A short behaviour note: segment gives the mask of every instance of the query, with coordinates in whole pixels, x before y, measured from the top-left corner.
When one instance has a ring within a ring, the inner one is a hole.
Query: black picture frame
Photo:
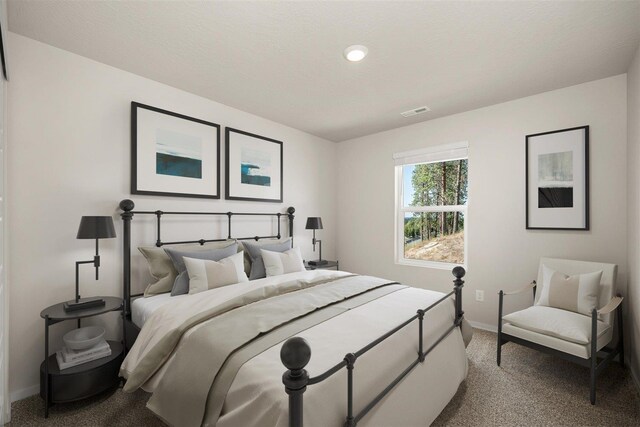
[[[5,32],[5,29],[0,21],[0,59],[2,70],[2,74],[5,80],[9,81],[7,63],[5,51],[6,51],[4,32]]]
[[[176,197],[203,198],[212,199],[220,199],[220,139],[221,133],[219,124],[181,114],[144,104],[132,100],[131,108],[131,194]],[[216,169],[215,176],[216,177],[215,194],[197,194],[182,192],[159,191],[147,190],[138,188],[138,109],[146,109],[158,113],[201,124],[212,127],[216,129],[216,160],[215,165]]]
[[[278,140],[230,127],[225,127],[225,199],[228,200],[278,203],[283,203],[283,142]],[[244,135],[270,143],[277,144],[279,145],[279,158],[280,166],[279,170],[280,176],[279,197],[275,198],[253,197],[239,196],[231,194],[230,171],[230,152],[232,144],[232,133]]]
[[[534,134],[526,135],[525,142],[525,218],[527,230],[567,230],[586,231],[590,230],[590,211],[589,188],[589,125],[581,126],[562,129]],[[534,226],[530,224],[530,201],[529,186],[530,180],[529,176],[530,148],[532,138],[548,135],[566,132],[576,131],[583,130],[584,134],[583,146],[584,152],[584,220],[585,222],[583,227],[562,227]]]

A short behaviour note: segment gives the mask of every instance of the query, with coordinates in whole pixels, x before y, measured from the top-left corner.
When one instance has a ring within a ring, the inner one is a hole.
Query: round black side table
[[[45,418],[48,418],[50,404],[70,402],[87,398],[120,385],[119,370],[125,354],[124,346],[121,342],[113,341],[107,341],[111,348],[111,355],[63,370],[59,369],[55,352],[49,355],[49,327],[54,324],[70,320],[77,320],[80,328],[80,319],[96,316],[110,312],[123,310],[123,299],[115,297],[100,297],[106,301],[104,306],[68,312],[64,311],[64,303],[55,304],[43,310],[40,314],[45,321],[45,358],[40,367],[40,394],[45,402]]]

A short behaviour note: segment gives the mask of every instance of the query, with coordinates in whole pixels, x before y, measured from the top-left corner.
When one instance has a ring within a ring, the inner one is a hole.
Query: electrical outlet
[[[484,302],[484,291],[482,290],[476,290],[476,301],[480,302]]]

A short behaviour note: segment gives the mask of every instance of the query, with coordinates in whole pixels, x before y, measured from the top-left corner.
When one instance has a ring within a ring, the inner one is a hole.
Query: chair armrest
[[[605,315],[610,313],[616,309],[621,303],[623,301],[623,297],[617,296],[610,300],[608,304],[598,310],[597,311],[598,315]]]
[[[503,292],[503,295],[512,295],[521,293],[534,288],[538,285],[537,284],[535,280],[531,282],[531,283],[520,289],[515,291],[508,292],[500,291]]]

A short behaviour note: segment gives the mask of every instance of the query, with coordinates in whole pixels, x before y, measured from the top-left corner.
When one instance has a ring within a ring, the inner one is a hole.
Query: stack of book
[[[85,363],[111,355],[111,349],[106,340],[103,340],[94,346],[83,350],[72,350],[65,347],[56,352],[56,357],[60,371],[66,369]]]

